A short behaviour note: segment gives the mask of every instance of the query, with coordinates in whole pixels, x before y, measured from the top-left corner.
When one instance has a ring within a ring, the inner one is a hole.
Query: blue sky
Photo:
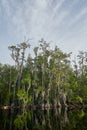
[[[43,38],[48,42],[50,42],[50,46],[53,47],[57,44],[59,48],[65,52],[73,52],[73,57],[76,55],[79,50],[82,50],[87,51],[87,0],[0,0],[0,62],[3,63],[12,63],[10,55],[10,51],[8,50],[8,46],[18,44],[24,41],[25,36],[27,38],[25,39],[30,39],[31,49],[35,46],[37,46],[40,39]]]

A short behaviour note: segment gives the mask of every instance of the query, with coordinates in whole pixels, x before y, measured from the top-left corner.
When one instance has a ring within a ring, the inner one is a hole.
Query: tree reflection
[[[81,130],[86,130],[87,128],[87,111],[81,110],[67,110],[67,108],[58,108],[60,109],[55,109],[39,110],[28,110],[28,111],[24,109],[25,110],[19,110],[21,109],[16,110],[12,109],[14,110],[4,111],[4,112],[0,110],[0,130],[31,130],[74,130],[72,129]],[[3,118],[4,120],[1,119]]]

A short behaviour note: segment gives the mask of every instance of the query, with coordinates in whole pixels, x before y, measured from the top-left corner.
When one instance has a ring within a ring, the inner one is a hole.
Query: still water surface
[[[87,110],[72,110],[62,109],[64,110],[59,109],[37,110],[29,110],[27,111],[23,110],[23,111],[19,109],[18,110],[14,109],[12,110],[0,110],[0,130],[87,130]]]

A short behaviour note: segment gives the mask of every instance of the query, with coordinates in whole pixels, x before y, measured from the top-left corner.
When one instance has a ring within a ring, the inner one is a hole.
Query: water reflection
[[[68,111],[67,108],[63,108],[62,110],[60,109],[55,109],[39,110],[29,110],[27,111],[18,109],[6,110],[0,110],[0,130],[74,130],[87,130],[87,111],[85,110],[72,110]]]

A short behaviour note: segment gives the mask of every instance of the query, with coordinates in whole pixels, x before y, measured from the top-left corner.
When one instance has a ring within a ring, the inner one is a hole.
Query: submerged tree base
[[[57,106],[53,105],[46,106],[44,105],[34,105],[20,106],[10,106],[6,105],[4,106],[0,106],[0,108],[5,110],[8,109],[23,109],[21,108],[28,109],[34,109],[32,110],[37,109],[41,109],[45,110],[46,109],[50,109],[63,108],[68,108],[68,110],[77,109],[81,109],[85,108],[86,110],[87,106],[87,103],[83,104],[85,103],[74,102],[70,102],[70,103],[63,105],[55,105]]]

